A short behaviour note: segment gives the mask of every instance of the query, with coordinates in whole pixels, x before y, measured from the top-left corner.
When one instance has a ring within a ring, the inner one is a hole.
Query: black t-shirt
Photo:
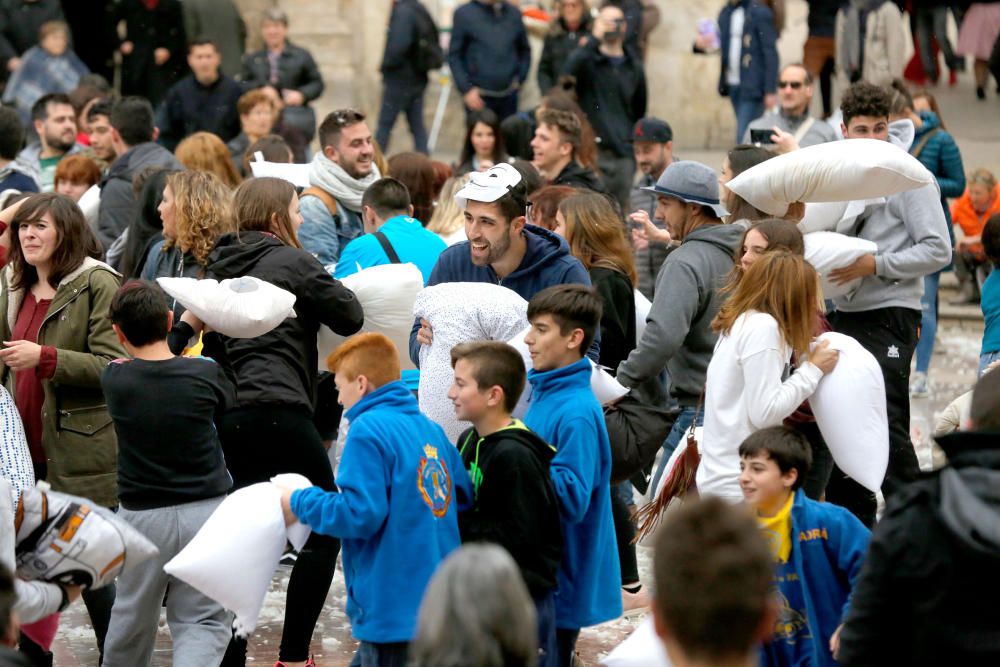
[[[214,420],[234,405],[235,387],[226,363],[217,363],[209,358],[176,357],[165,361],[117,360],[108,365],[102,376],[102,385],[118,438],[118,472],[119,500],[126,509],[140,510],[163,507],[216,497],[225,494],[233,484],[225,463]],[[218,334],[206,334],[205,339],[214,338]]]

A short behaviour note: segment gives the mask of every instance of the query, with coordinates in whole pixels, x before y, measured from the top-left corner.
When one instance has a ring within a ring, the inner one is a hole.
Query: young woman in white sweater
[[[733,502],[741,502],[738,447],[745,438],[757,430],[778,425],[812,394],[823,375],[836,367],[837,352],[821,342],[811,351],[817,302],[817,278],[814,270],[802,257],[787,251],[767,252],[750,265],[713,321],[713,328],[720,333],[707,373],[704,407],[704,427],[699,449],[701,456],[696,478],[699,494],[720,496]],[[794,374],[789,375],[789,364],[793,351],[802,362]]]

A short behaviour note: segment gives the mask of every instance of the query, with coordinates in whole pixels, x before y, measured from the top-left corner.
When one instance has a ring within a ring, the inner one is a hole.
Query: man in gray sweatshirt
[[[707,369],[718,336],[711,328],[711,322],[723,302],[718,292],[733,267],[735,251],[745,230],[744,226],[723,224],[721,218],[729,214],[720,203],[717,175],[710,167],[691,161],[678,161],[668,165],[654,186],[647,188],[657,199],[655,218],[665,222],[674,242],[681,245],[668,255],[659,273],[646,328],[636,347],[617,370],[617,380],[626,387],[634,388],[656,378],[666,367],[671,381],[671,394],[679,403],[681,410],[663,446],[664,454],[650,487],[654,490],[667,460],[697,415],[699,426],[704,416],[696,413],[704,388]]]
[[[936,182],[921,188],[887,197],[885,203],[868,207],[856,221],[839,224],[837,232],[873,241],[878,247],[876,254],[863,256],[850,266],[832,272],[829,278],[838,284],[861,278],[860,286],[848,295],[835,299],[836,311],[830,314],[829,320],[835,331],[851,336],[876,357],[883,371],[886,390],[890,446],[889,465],[882,491],[887,497],[918,476],[919,466],[909,433],[910,415],[908,390],[911,361],[918,341],[924,277],[945,267],[951,261],[951,245]],[[866,82],[857,82],[846,92],[842,100],[843,132],[847,139],[862,138],[889,140],[889,95],[885,89]],[[834,479],[826,499],[850,509],[870,526],[874,523],[875,497],[857,484],[839,485]]]

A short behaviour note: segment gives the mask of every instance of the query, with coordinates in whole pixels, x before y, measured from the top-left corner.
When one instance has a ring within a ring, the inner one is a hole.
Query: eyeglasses
[[[804,83],[800,81],[779,81],[778,86],[780,88],[789,88],[797,90],[803,87]]]

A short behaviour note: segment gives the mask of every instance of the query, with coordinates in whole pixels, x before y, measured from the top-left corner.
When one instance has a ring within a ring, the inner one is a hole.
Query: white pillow
[[[592,368],[591,381],[591,387],[595,396],[602,405],[615,401],[627,394],[629,390],[618,382],[610,373],[590,360]],[[527,369],[531,370],[533,366],[527,344],[523,340],[530,330],[530,325],[507,342],[521,354]],[[512,415],[517,418],[523,417],[527,410],[531,398],[532,390],[530,383],[526,383],[525,388]]]
[[[785,215],[789,204],[795,202],[837,202],[883,197],[918,188],[935,182],[934,176],[915,158],[889,142],[871,139],[854,139],[814,145],[775,157],[749,169],[727,183],[727,187],[759,210],[779,217]]]
[[[889,437],[884,380],[881,369],[875,357],[851,337],[833,332],[820,335],[818,340],[829,340],[832,348],[840,352],[837,364],[833,371],[822,378],[809,402],[818,426],[837,465],[843,472],[873,492],[879,491],[887,469],[889,454]]]
[[[13,399],[5,387],[0,386],[0,476],[9,482],[13,506],[17,505],[21,492],[34,486],[35,482],[34,470],[20,415]]]
[[[266,593],[287,541],[291,541],[294,547],[301,549],[310,532],[308,528],[298,523],[286,528],[281,507],[279,488],[270,482],[263,482],[235,491],[220,504],[191,541],[163,567],[165,572],[187,583],[235,614],[234,628],[239,636],[245,637],[254,631]],[[272,481],[287,488],[298,489],[312,486],[305,477],[294,473],[276,476]]]
[[[646,321],[652,305],[650,301],[637,289],[634,291],[636,326],[636,342],[640,341],[646,326]]]
[[[827,278],[833,270],[847,267],[863,255],[877,253],[877,245],[872,241],[829,231],[819,231],[803,235],[805,250],[805,258],[816,270],[820,277],[824,298],[833,298],[847,295],[856,290],[863,279],[859,278],[844,284],[835,284]]]
[[[442,427],[451,441],[455,441],[469,423],[457,421],[452,403],[446,396],[453,379],[450,352],[455,344],[481,340],[508,341],[527,326],[527,301],[510,289],[489,283],[459,283],[441,284],[425,288],[416,297],[413,315],[428,320],[433,330],[432,344],[420,348],[419,406],[422,412]]]
[[[36,486],[23,491],[15,519],[17,572],[20,578],[84,586],[89,589],[101,588],[113,582],[116,577],[157,554],[159,550],[149,540],[113,512],[86,499],[51,490],[47,482],[39,482]]]
[[[296,300],[295,295],[271,283],[249,276],[219,281],[212,279],[177,278],[161,277],[156,280],[167,294],[174,298],[212,329],[230,338],[254,338],[268,333],[288,318],[295,317],[294,305]]]
[[[390,338],[397,347],[402,371],[416,368],[409,357],[409,337],[413,323],[413,308],[416,296],[424,286],[422,273],[413,263],[372,266],[345,277],[340,281],[355,294],[364,311],[364,323],[360,332],[380,332]],[[324,325],[319,328],[318,342],[319,358],[319,371],[327,370],[326,359],[347,338],[341,337]]]
[[[673,663],[669,659],[662,641],[656,633],[652,616],[648,613],[636,629],[621,643],[606,656],[599,663],[605,667],[672,667]]]
[[[92,226],[96,225],[100,208],[101,190],[99,185],[93,185],[81,196],[77,203],[83,213],[85,218]]]

